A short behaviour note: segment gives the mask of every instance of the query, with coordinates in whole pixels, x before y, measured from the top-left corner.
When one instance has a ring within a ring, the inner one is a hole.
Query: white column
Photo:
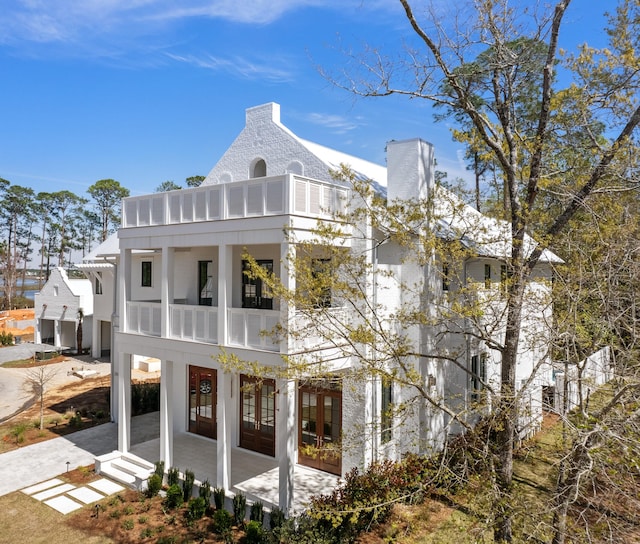
[[[102,338],[101,331],[101,320],[94,315],[92,321],[92,344],[91,353],[93,358],[99,358],[101,355]]]
[[[173,384],[174,362],[161,359],[160,398],[160,460],[164,462],[167,468],[173,466],[173,409],[171,385]]]
[[[277,423],[276,448],[279,464],[279,507],[286,512],[291,512],[294,496],[294,469],[296,458],[296,423],[295,418],[296,388],[294,380],[277,380],[277,386],[278,392],[276,398]]]
[[[57,347],[61,347],[61,320],[57,318],[54,322],[54,346]]]
[[[36,344],[41,344],[42,342],[41,330],[42,324],[42,320],[38,318],[38,319],[35,320],[35,337],[34,339]]]
[[[217,332],[219,345],[227,345],[227,337],[228,327],[227,318],[228,314],[227,309],[231,307],[232,303],[233,269],[233,246],[225,245],[220,245],[218,253],[218,328]]]
[[[174,293],[173,268],[174,264],[174,248],[170,247],[163,247],[162,252],[161,281],[161,336],[164,338],[169,335],[170,327],[170,318],[169,305],[173,303]]]
[[[131,355],[127,353],[118,353],[118,374],[117,378],[118,402],[118,414],[117,418],[118,432],[118,450],[122,452],[128,452],[130,448],[131,405]]]
[[[232,388],[232,375],[218,370],[217,379],[217,461],[216,484],[217,487],[229,490],[231,481],[231,436],[233,407]]]
[[[131,249],[126,249],[120,252],[120,265],[118,269],[117,287],[118,291],[116,297],[116,315],[119,331],[124,332],[128,332],[129,328],[127,310],[127,303],[130,299],[131,287]]]

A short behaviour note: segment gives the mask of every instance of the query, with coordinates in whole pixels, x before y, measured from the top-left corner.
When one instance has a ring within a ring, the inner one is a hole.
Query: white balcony
[[[141,334],[149,336],[161,336],[161,304],[158,302],[127,302],[127,331],[129,332]]]
[[[173,304],[169,306],[170,318],[170,328],[169,335],[172,338],[217,344],[218,340],[217,328],[218,322],[218,310],[216,307]]]
[[[291,174],[281,176],[258,178],[244,181],[179,190],[123,199],[122,228],[177,224],[277,215],[296,215],[331,218],[335,212],[343,210],[348,200],[348,190],[344,187]]]
[[[230,308],[227,313],[229,330],[228,337],[228,344],[231,345],[277,352],[280,352],[280,342],[272,337],[271,333],[278,324],[280,317],[280,311],[264,310],[253,310]]]

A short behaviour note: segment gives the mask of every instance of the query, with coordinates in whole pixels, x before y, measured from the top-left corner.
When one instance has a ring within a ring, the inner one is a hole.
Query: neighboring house
[[[112,321],[114,312],[116,296],[116,285],[115,276],[117,268],[117,260],[119,251],[117,234],[113,233],[103,242],[83,259],[82,263],[75,266],[84,273],[91,285],[94,303],[91,336],[93,340],[91,348],[91,355],[96,358],[111,356],[113,340],[112,336]]]
[[[83,333],[82,348],[88,348],[92,343],[92,328],[93,300],[92,285],[88,279],[70,279],[63,268],[58,267],[52,270],[47,281],[39,292],[35,294],[34,300],[35,320],[35,343],[49,344],[62,351],[71,351],[75,353],[77,346],[77,331],[81,309],[83,317]]]
[[[294,498],[294,466],[298,464],[338,475],[382,457],[397,458],[408,451],[428,451],[439,446],[455,428],[443,413],[424,403],[415,410],[406,426],[385,436],[375,435],[350,440],[349,449],[310,455],[304,445],[336,445],[343,436],[358,437],[358,429],[377,429],[385,403],[401,404],[409,395],[398,387],[391,391],[378,381],[351,387],[267,377],[221,368],[215,357],[221,353],[275,368],[283,365],[283,356],[300,347],[286,337],[278,341],[260,333],[295,315],[295,311],[269,295],[260,282],[243,275],[243,255],[246,250],[264,267],[274,272],[287,286],[296,284],[285,261],[293,246],[283,232],[284,226],[303,240],[320,219],[332,221],[331,209],[339,209],[350,196],[349,187],[333,179],[328,171],[347,163],[361,179],[369,179],[390,198],[414,198],[435,194],[433,146],[419,139],[388,143],[386,168],[298,138],[280,122],[279,106],[273,103],[247,109],[245,127],[199,187],[124,199],[122,226],[118,233],[119,249],[113,353],[119,452],[131,451],[130,426],[131,367],[139,357],[161,360],[160,438],[155,458],[173,466],[175,441],[188,432],[216,442],[216,456],[208,458],[218,486],[230,490],[237,449],[254,453],[257,466],[264,458],[276,461],[279,506],[288,510]],[[536,364],[547,357],[551,267],[558,257],[545,252],[528,288],[548,302],[526,310],[517,387],[527,387],[528,409],[521,426],[523,435],[540,423],[543,379],[526,383]],[[458,278],[485,285],[478,296],[499,292],[502,260],[510,249],[504,241],[503,225],[463,206],[463,213],[437,225],[446,239],[481,223],[491,232],[492,240],[469,234],[460,241],[478,247],[476,258],[467,260]],[[417,345],[442,343],[443,349],[464,352],[463,362],[488,384],[499,382],[499,356],[485,344],[468,336],[462,323],[460,330],[440,337],[418,325],[407,333]],[[464,409],[483,388],[463,370],[428,361],[419,366],[428,389]],[[376,252],[376,270],[395,270],[408,280],[421,282],[440,298],[454,285],[444,285],[440,271],[403,263],[402,249],[389,243]],[[388,285],[384,295],[389,308],[405,297],[398,286]],[[356,359],[335,362],[335,375],[340,377],[340,369],[359,364]],[[83,266],[97,280],[102,267]],[[499,303],[491,310],[499,315]]]

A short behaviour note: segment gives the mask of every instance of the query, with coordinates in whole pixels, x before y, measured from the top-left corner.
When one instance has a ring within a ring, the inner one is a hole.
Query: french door
[[[299,446],[298,461],[301,464],[338,475],[341,475],[341,453],[340,449],[342,413],[342,394],[340,390],[326,389],[309,385],[302,385],[299,390],[299,427],[298,442]]]
[[[217,374],[215,370],[202,367],[193,366],[189,365],[189,431],[204,436],[212,438],[216,438],[217,429],[216,416],[217,390]]]
[[[276,415],[275,398],[275,381],[271,379],[263,379],[241,375],[240,379],[241,389],[241,419],[240,442],[241,447],[271,456],[275,456],[275,419]]]
[[[266,309],[269,310],[273,309],[273,298],[260,278],[253,278],[248,275],[249,267],[248,261],[243,261],[242,288],[242,308]],[[273,260],[256,260],[257,264],[263,268],[267,273],[273,273]]]

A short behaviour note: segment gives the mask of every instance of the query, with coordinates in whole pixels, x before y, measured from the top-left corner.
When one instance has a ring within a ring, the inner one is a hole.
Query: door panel
[[[217,371],[201,367],[189,366],[189,431],[194,433],[212,438],[216,438],[217,432],[216,409],[217,399]]]
[[[267,309],[269,310],[273,309],[273,299],[260,278],[250,278],[245,272],[249,270],[249,263],[243,260],[242,289],[242,308]],[[256,260],[257,264],[263,268],[269,273],[273,273],[273,260]]]
[[[310,467],[341,475],[341,456],[340,452],[342,395],[340,391],[317,388],[310,386],[302,386],[299,391],[299,452],[298,459],[299,463]]]
[[[260,379],[242,375],[240,379],[241,387],[241,422],[240,443],[241,447],[262,453],[271,456],[275,456],[275,381],[270,379]]]

